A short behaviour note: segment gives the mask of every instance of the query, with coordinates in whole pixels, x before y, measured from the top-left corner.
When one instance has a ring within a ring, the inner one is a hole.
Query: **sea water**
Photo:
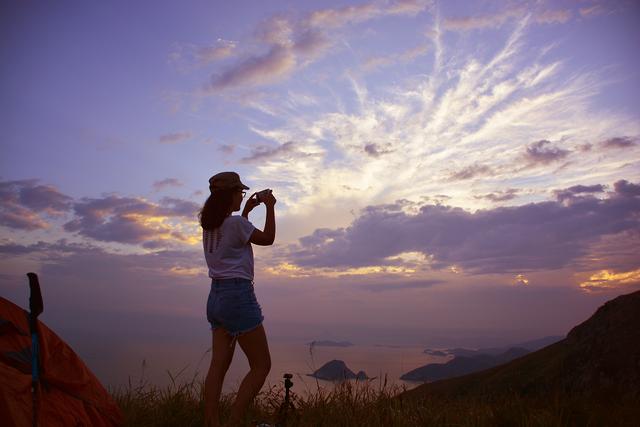
[[[336,385],[331,381],[317,380],[309,375],[331,360],[341,360],[355,373],[364,370],[376,388],[384,384],[386,374],[387,386],[395,385],[409,389],[415,387],[421,383],[401,380],[401,375],[429,363],[444,363],[450,358],[429,355],[424,353],[425,346],[352,345],[347,347],[327,346],[312,346],[307,342],[283,341],[271,340],[269,344],[272,366],[263,388],[282,385],[284,373],[292,373],[294,386],[291,390],[301,395],[313,392],[319,387],[328,390]],[[105,386],[114,389],[145,384],[166,387],[173,383],[177,385],[194,380],[199,381],[206,375],[210,362],[211,352],[206,343],[176,343],[135,341],[120,345],[108,353],[97,353],[83,347],[80,355]],[[236,392],[249,369],[249,364],[239,345],[236,345],[233,360],[224,380],[223,392]]]

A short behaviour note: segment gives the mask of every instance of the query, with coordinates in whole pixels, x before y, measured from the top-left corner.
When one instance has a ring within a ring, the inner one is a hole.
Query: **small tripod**
[[[285,400],[281,405],[278,412],[278,420],[275,427],[287,427],[287,419],[290,413],[295,412],[295,406],[290,400],[289,390],[293,385],[291,379],[293,375],[286,372],[283,377],[285,386]]]

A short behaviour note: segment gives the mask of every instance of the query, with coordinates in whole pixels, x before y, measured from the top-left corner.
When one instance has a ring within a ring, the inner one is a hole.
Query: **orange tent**
[[[36,409],[36,422],[38,426],[49,427],[65,426],[108,427],[123,425],[123,416],[120,409],[99,381],[69,346],[49,328],[36,318],[35,324],[39,338],[39,380],[35,393]],[[29,313],[4,298],[0,297],[0,417],[2,426],[30,427],[34,425],[34,397],[32,393],[32,342],[29,324]]]

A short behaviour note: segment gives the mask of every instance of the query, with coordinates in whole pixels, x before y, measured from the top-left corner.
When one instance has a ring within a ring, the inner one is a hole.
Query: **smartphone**
[[[263,200],[267,195],[272,193],[272,190],[270,189],[266,189],[256,193],[256,198],[259,203],[261,203],[265,200]]]

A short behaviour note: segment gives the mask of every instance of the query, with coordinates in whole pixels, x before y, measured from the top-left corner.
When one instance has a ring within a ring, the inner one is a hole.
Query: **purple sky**
[[[0,294],[27,307],[26,271],[40,273],[46,309],[43,318],[55,331],[90,330],[113,335],[180,337],[190,328],[208,329],[204,309],[209,287],[195,214],[207,196],[207,178],[222,170],[236,170],[253,191],[271,187],[277,199],[278,235],[274,247],[256,249],[256,292],[264,310],[266,331],[275,339],[347,339],[355,342],[481,345],[484,338],[527,339],[567,332],[607,299],[640,288],[640,75],[637,48],[640,44],[640,7],[636,1],[410,1],[64,2],[4,2],[0,8],[1,115],[4,119],[0,160]],[[262,228],[262,206],[249,219]]]

